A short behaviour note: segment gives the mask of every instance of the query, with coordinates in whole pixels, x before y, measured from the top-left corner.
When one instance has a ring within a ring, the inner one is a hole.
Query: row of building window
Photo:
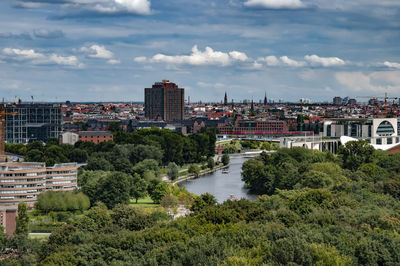
[[[0,180],[0,183],[17,183],[34,182],[43,182],[47,179],[43,178],[33,178],[31,179],[4,179]]]

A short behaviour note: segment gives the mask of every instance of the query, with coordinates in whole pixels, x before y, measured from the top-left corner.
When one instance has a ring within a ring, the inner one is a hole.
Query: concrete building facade
[[[67,144],[74,145],[78,140],[79,142],[79,135],[77,133],[71,132],[64,132],[60,135],[59,139],[59,143],[63,144]]]
[[[171,122],[175,120],[184,120],[184,89],[173,83],[168,80],[164,80],[161,82],[157,82],[150,88],[145,88],[145,117],[153,120],[158,119],[163,120],[167,122]]]
[[[12,205],[16,205],[20,202],[26,202],[28,206],[33,206],[41,192],[52,190],[53,191],[71,191],[77,188],[77,163],[56,164],[52,167],[46,167],[45,163],[29,162],[25,162],[21,163],[0,163],[0,206]]]

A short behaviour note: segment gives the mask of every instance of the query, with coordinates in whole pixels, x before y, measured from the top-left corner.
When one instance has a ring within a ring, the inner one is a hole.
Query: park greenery
[[[400,259],[400,154],[390,154],[374,150],[364,141],[350,142],[340,148],[338,154],[308,150],[303,148],[279,149],[274,153],[264,153],[243,163],[242,178],[248,188],[260,195],[256,201],[242,200],[219,203],[208,193],[196,196],[177,186],[163,182],[158,177],[161,166],[168,166],[168,173],[177,170],[170,162],[181,165],[180,160],[165,160],[165,149],[154,144],[159,137],[151,137],[153,144],[147,142],[110,145],[107,151],[88,151],[88,160],[94,155],[105,160],[98,164],[110,163],[109,168],[87,168],[80,173],[78,182],[82,192],[90,199],[90,209],[75,209],[79,214],[66,220],[61,227],[52,232],[48,240],[42,241],[26,238],[26,225],[29,220],[21,218],[19,233],[13,239],[0,234],[0,248],[3,263],[10,265],[272,265],[399,265]],[[142,208],[130,203],[130,199],[139,199],[147,194],[162,207]],[[52,201],[64,197],[69,199],[71,206],[77,206],[78,191],[70,194],[55,195],[43,194]],[[179,205],[191,210],[190,216],[172,219],[167,210],[175,211]],[[160,148],[162,156],[157,155],[154,148],[151,153],[131,152],[136,145],[147,145]],[[109,160],[116,148],[126,155],[119,157],[120,168],[116,168],[114,160]],[[196,164],[191,164],[188,171],[196,176],[201,168]],[[208,159],[212,154],[203,153],[201,161],[208,167]],[[26,210],[21,205],[21,214],[24,218]],[[55,211],[54,207],[47,207],[46,211]],[[229,163],[229,156],[221,161]],[[88,202],[82,196],[79,201]],[[8,256],[11,247],[13,255]]]
[[[228,143],[224,145],[224,149],[223,153],[226,154],[230,154],[237,153],[243,150],[267,150],[265,151],[275,150],[279,148],[279,143],[275,143],[262,141],[254,140],[233,140]]]
[[[152,128],[150,129],[141,129],[134,132],[126,132],[118,131],[114,132],[114,143],[113,141],[96,144],[89,142],[78,142],[74,145],[64,144],[58,144],[57,140],[51,139],[44,145],[39,140],[26,145],[22,144],[6,144],[6,151],[15,154],[25,156],[25,161],[46,162],[46,165],[51,166],[57,163],[74,162],[83,163],[87,163],[90,170],[119,170],[131,171],[134,166],[145,159],[150,159],[154,160],[161,166],[173,162],[179,165],[190,163],[200,162],[214,155],[216,138],[215,132],[214,128],[203,129],[201,132],[187,136],[165,129]]]
[[[92,207],[98,201],[103,202],[109,209],[120,203],[127,204],[132,197],[137,201],[141,198],[151,194],[160,181],[160,175],[164,168],[172,181],[179,176],[179,167],[188,164],[208,163],[209,167],[213,163],[212,158],[215,152],[215,144],[216,140],[215,129],[211,128],[205,129],[198,133],[187,136],[165,129],[152,128],[138,130],[134,132],[121,132],[119,125],[113,125],[111,129],[115,137],[113,141],[96,144],[78,141],[75,145],[63,144],[58,144],[57,140],[51,139],[46,144],[36,141],[26,145],[20,144],[7,144],[5,148],[8,152],[25,156],[25,161],[46,162],[47,167],[58,163],[75,162],[87,164],[79,170],[78,184],[82,192],[88,196]],[[72,207],[69,199],[65,204],[59,204],[58,211],[74,211],[76,206]],[[43,211],[55,211],[55,207],[43,207]],[[56,198],[51,198],[53,194],[42,197],[50,197],[52,202],[61,202]],[[45,205],[43,200],[40,200],[39,208]],[[162,200],[157,198],[156,202]]]

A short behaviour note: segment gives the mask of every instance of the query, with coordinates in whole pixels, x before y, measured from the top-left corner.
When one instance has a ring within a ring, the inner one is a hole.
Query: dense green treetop
[[[160,207],[152,210],[140,209],[126,205],[120,195],[124,193],[121,182],[128,186],[135,181],[129,174],[118,172],[84,171],[81,177],[82,191],[100,199],[109,207],[99,202],[58,230],[53,232],[49,238],[38,246],[19,238],[12,240],[5,237],[0,241],[13,248],[18,256],[6,257],[4,263],[10,265],[127,265],[133,264],[138,265],[400,265],[400,173],[397,164],[399,156],[374,151],[366,160],[356,158],[355,163],[362,163],[355,168],[353,163],[347,164],[342,156],[299,148],[278,150],[275,154],[264,154],[243,164],[243,179],[252,190],[261,194],[255,202],[243,199],[218,204],[212,195],[206,194],[189,199],[191,195],[184,190],[154,179],[148,180],[148,191],[167,207],[177,209],[178,205],[188,205],[193,211],[185,218],[171,219]],[[134,178],[142,181],[137,173]],[[110,200],[120,199],[118,203]],[[181,203],[186,198],[186,204]]]

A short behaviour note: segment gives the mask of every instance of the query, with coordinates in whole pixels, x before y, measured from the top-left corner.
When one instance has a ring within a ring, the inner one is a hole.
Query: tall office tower
[[[61,106],[56,104],[13,104],[5,106],[7,113],[18,113],[16,114],[6,116],[5,131],[5,135],[7,143],[26,143],[38,140],[45,142],[51,138],[58,138],[62,130],[62,115]]]
[[[165,121],[170,122],[176,120],[184,120],[184,88],[178,88],[178,85],[167,80],[163,80],[162,82],[157,82],[150,88],[145,88],[145,116],[150,119],[155,119],[160,118]]]

